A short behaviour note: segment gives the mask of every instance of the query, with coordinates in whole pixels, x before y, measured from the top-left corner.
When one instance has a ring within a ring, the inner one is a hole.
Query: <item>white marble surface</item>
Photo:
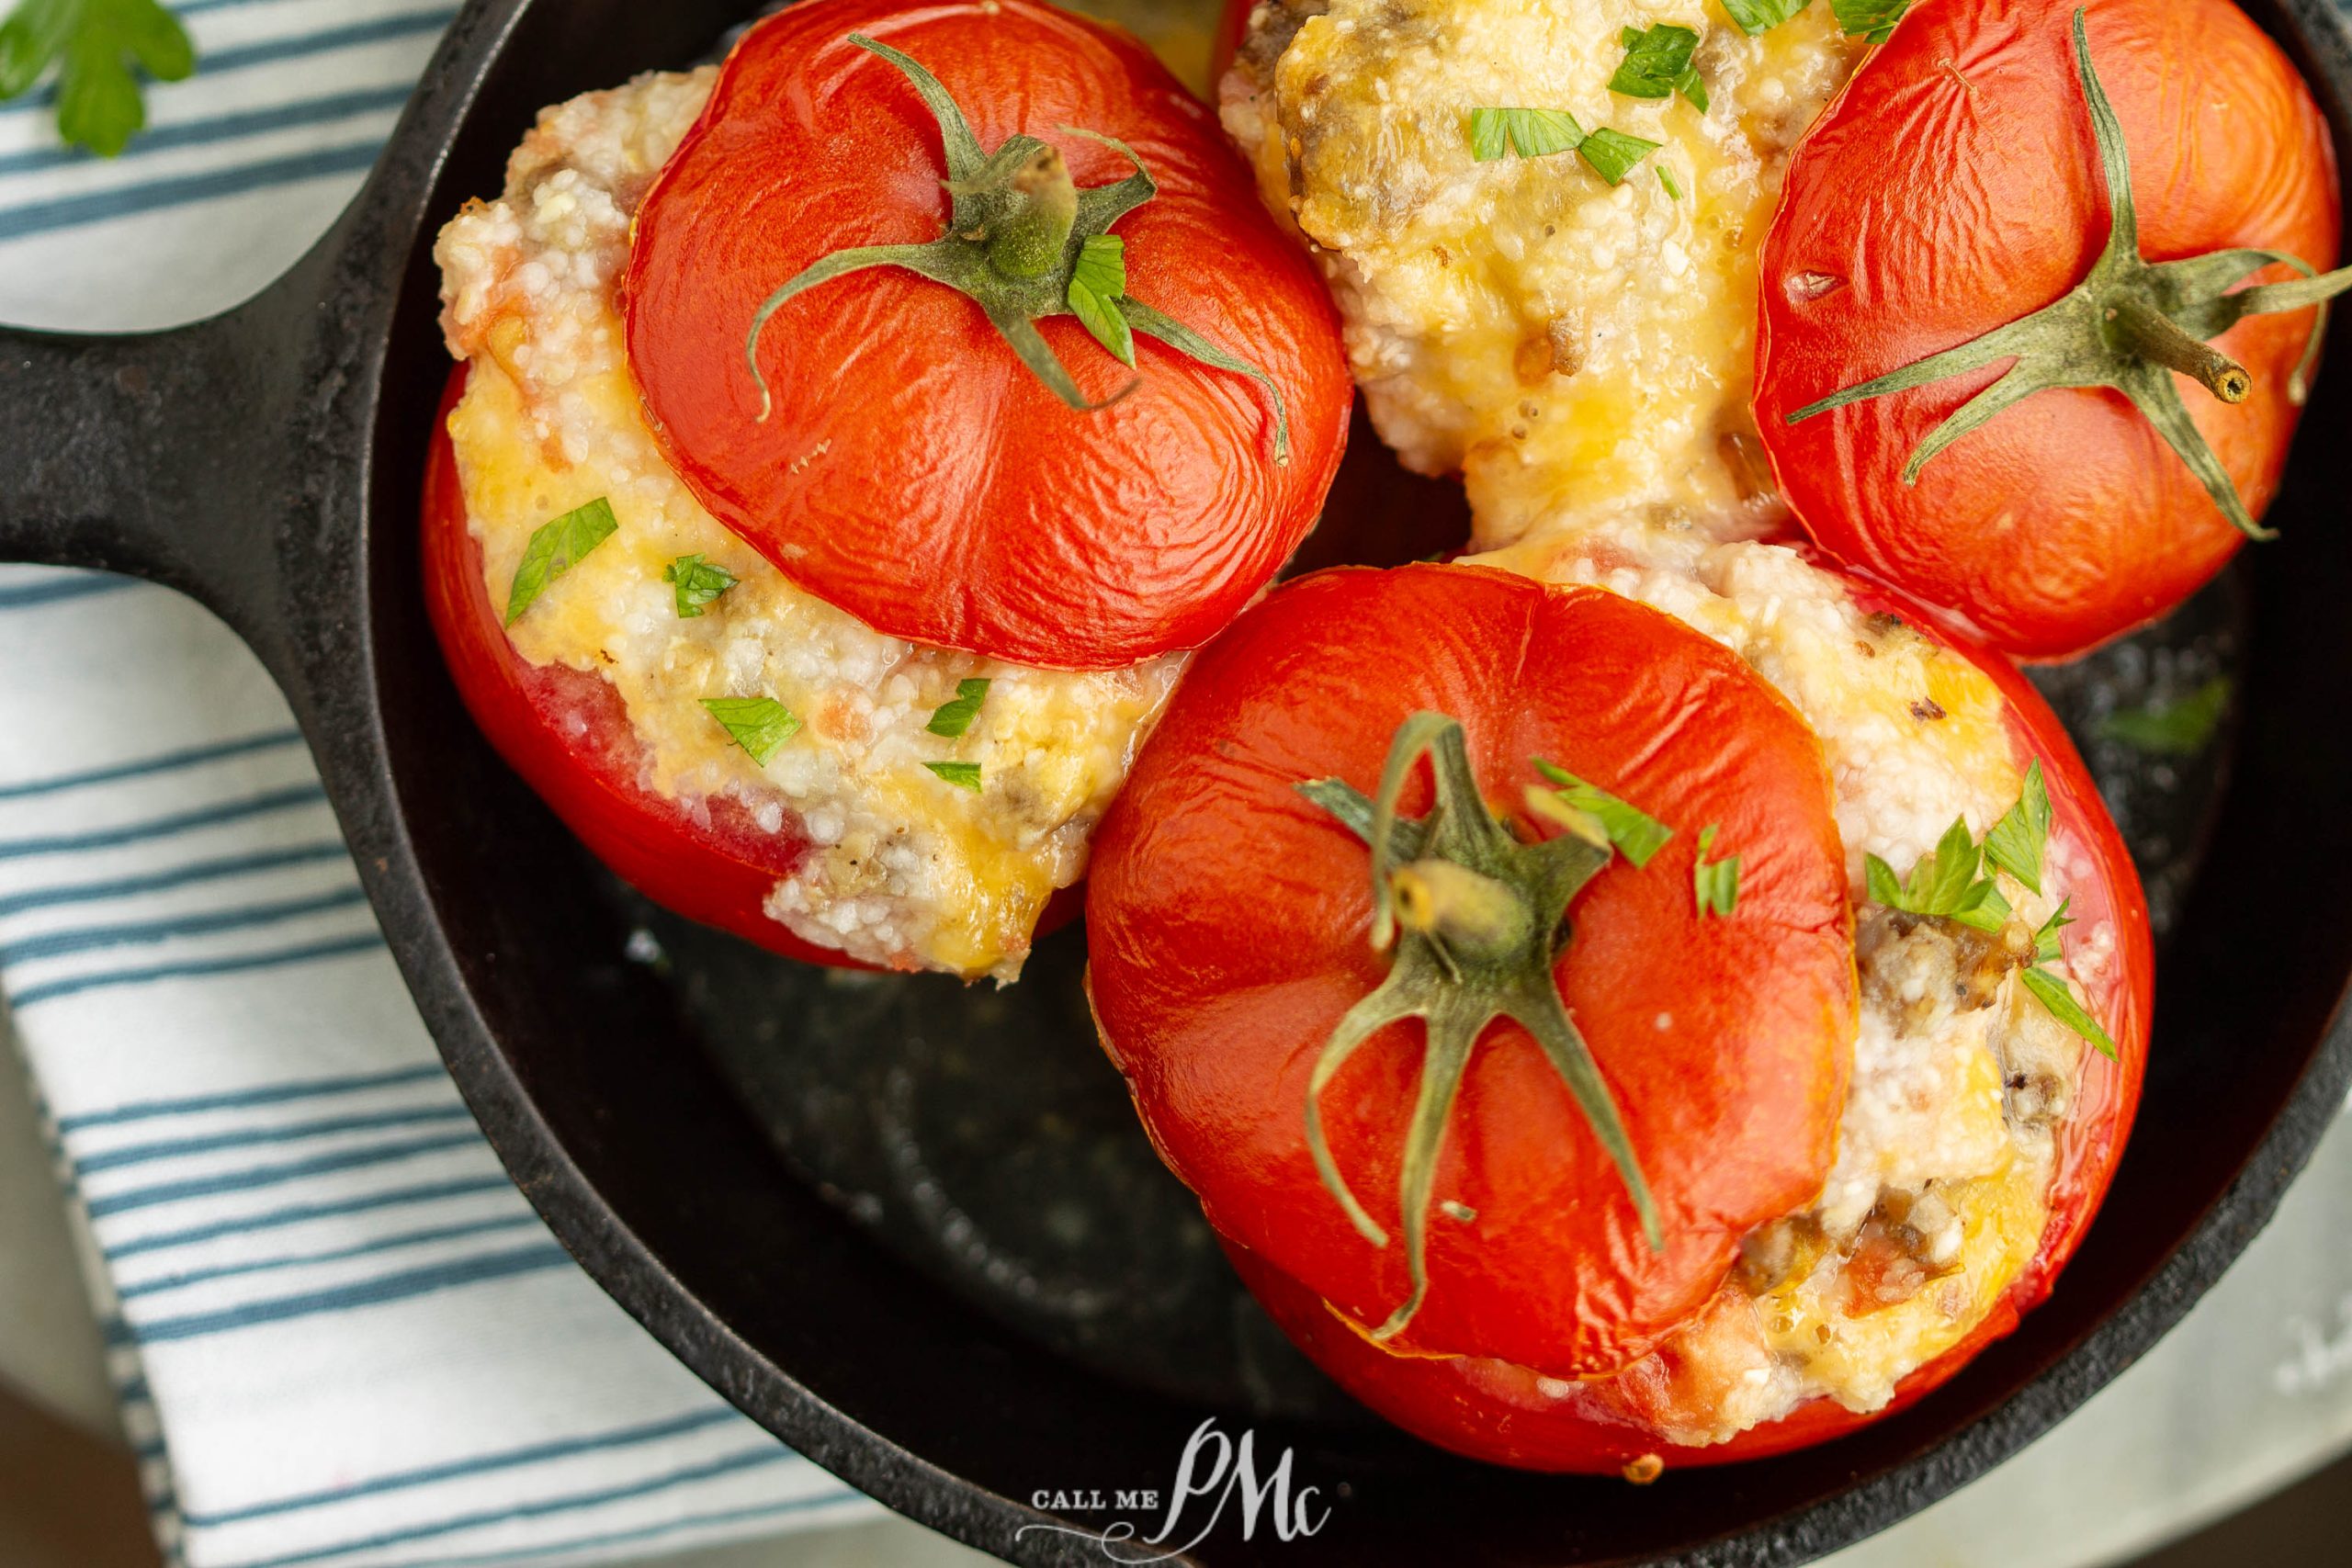
[[[2153,1354],[2019,1459],[1902,1526],[1831,1560],[1834,1568],[2083,1568],[2123,1560],[2275,1490],[2352,1446],[2352,1128],[2340,1121],[2273,1224],[2224,1280]],[[58,1192],[11,1043],[0,1037],[0,1376],[92,1431],[113,1432],[113,1404]],[[987,1560],[922,1528],[896,1521],[662,1558],[649,1568],[946,1568]]]

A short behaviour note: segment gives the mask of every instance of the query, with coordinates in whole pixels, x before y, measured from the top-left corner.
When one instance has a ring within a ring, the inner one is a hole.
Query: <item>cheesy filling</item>
[[[439,238],[448,345],[472,370],[449,425],[491,604],[502,606],[533,532],[555,516],[603,496],[619,529],[551,585],[507,633],[525,660],[596,673],[618,694],[641,750],[646,788],[687,802],[731,795],[763,828],[808,847],[766,900],[766,912],[801,938],[875,964],[1012,978],[1047,898],[1082,875],[1091,829],[1123,782],[1134,751],[1182,671],[1181,655],[1109,672],[1047,671],[926,648],[881,635],[790,581],[703,509],[667,463],[639,410],[614,299],[637,202],[707,102],[716,72],[652,75],[548,109],[512,159],[503,197],[468,206]],[[714,696],[770,696],[805,724],[763,767],[701,705]],[[740,580],[695,618],[681,617],[664,567],[696,553]],[[971,677],[991,682],[978,716],[960,739],[929,733],[930,718]],[[930,761],[978,763],[980,789],[964,790],[924,767]]]
[[[1351,359],[1379,433],[1412,468],[1464,475],[1482,545],[1504,545],[1566,505],[1590,515],[1770,512],[1768,471],[1748,419],[1758,247],[1773,213],[1787,152],[1846,77],[1859,51],[1821,4],[1753,39],[1701,0],[1263,0],[1219,96],[1224,124],[1254,164],[1264,198],[1313,244],[1342,310]],[[1615,187],[1575,153],[1476,162],[1468,120],[1478,107],[1567,110],[1586,131],[1606,126],[1663,145]],[[1607,85],[1625,53],[1620,32],[1663,22],[1691,27],[1711,107],[1611,94]]]
[[[1885,1405],[1902,1377],[1966,1338],[2034,1257],[2046,1224],[2059,1127],[2074,1099],[2085,1047],[2022,987],[2034,931],[2091,871],[2090,847],[2054,831],[2041,894],[1999,876],[2016,915],[1997,936],[1870,905],[1864,854],[1905,873],[1960,816],[1980,840],[2021,793],[1998,692],[1973,666],[1888,617],[1864,614],[1838,580],[1765,537],[1785,520],[1748,418],[1758,260],[1789,150],[1849,74],[1860,49],[1818,4],[1754,39],[1699,0],[1264,0],[1220,95],[1224,123],[1256,165],[1263,196],[1314,247],[1343,313],[1351,360],[1380,432],[1412,468],[1464,473],[1474,509],[1476,560],[1553,581],[1594,583],[1665,610],[1739,653],[1798,708],[1826,746],[1857,915],[1861,1018],[1835,1166],[1816,1203],[1754,1233],[1714,1301],[1605,1387],[1611,1406],[1678,1445],[1717,1443],[1820,1396],[1863,1413]],[[1467,126],[1474,107],[1549,107],[1663,144],[1614,188],[1575,153],[1476,162]],[[1711,107],[1611,94],[1623,28],[1690,26]],[[2069,932],[2076,980],[2096,980],[2118,940],[2111,926]],[[1589,1400],[1599,1390],[1545,1377],[1543,1398]]]
[[[1815,1203],[1752,1235],[1717,1301],[1622,1381],[1662,1438],[1683,1445],[1720,1441],[1821,1395],[1860,1412],[1883,1407],[1903,1376],[1957,1344],[1986,1316],[2039,1249],[2060,1127],[2076,1091],[2085,1046],[2023,988],[2034,932],[2094,871],[2091,846],[2053,827],[2040,894],[1997,873],[2014,917],[1997,935],[1888,910],[1869,902],[1863,856],[1873,853],[1905,874],[1959,817],[1980,840],[2021,794],[1998,690],[1976,667],[1889,616],[1865,614],[1838,580],[1785,546],[1716,536],[1701,527],[1619,521],[1554,529],[1476,559],[1549,581],[1597,584],[1668,612],[1738,653],[1801,711],[1826,748],[1857,917],[1861,1017],[1836,1162]],[[2111,921],[2073,931],[2072,977],[2098,982],[2118,942]]]

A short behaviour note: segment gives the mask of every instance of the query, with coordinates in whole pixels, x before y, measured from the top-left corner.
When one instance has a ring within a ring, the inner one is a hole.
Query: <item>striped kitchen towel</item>
[[[167,592],[102,576],[0,567],[0,980],[81,1225],[87,1273],[167,1557],[194,1568],[587,1562],[871,1515],[875,1507],[735,1413],[657,1346],[571,1263],[512,1186],[460,1103],[392,967],[285,705],[254,660],[209,615]],[[0,320],[62,328],[119,329],[194,319],[236,301],[289,263],[348,198],[453,8],[446,0],[183,0],[202,62],[194,80],[150,91],[152,130],[111,164],[58,149],[46,93],[0,108]]]

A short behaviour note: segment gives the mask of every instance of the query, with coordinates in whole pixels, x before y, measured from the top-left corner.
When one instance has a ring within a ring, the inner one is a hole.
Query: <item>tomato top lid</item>
[[[1092,996],[1105,1040],[1158,1145],[1222,1233],[1320,1295],[1340,1319],[1395,1352],[1497,1357],[1567,1378],[1621,1367],[1698,1308],[1724,1279],[1746,1231],[1800,1208],[1826,1180],[1850,1066],[1858,1009],[1843,852],[1822,748],[1797,713],[1734,654],[1665,615],[1598,590],[1555,588],[1477,567],[1321,572],[1279,590],[1200,657],[1099,836],[1089,895]]]
[[[678,474],[712,513],[801,586],[893,637],[1044,667],[1112,669],[1209,639],[1270,580],[1308,529],[1338,464],[1351,393],[1330,304],[1305,256],[1278,231],[1206,111],[1134,39],[1029,0],[911,7],[876,0],[811,0],[753,26],[729,56],[705,110],[640,205],[621,298],[630,363],[650,423]]]

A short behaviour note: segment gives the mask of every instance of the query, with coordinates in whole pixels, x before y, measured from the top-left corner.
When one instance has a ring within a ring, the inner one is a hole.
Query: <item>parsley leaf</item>
[[[1907,885],[1898,884],[1886,862],[1872,854],[1864,857],[1871,897],[1887,908],[1949,918],[1983,931],[1998,932],[2012,911],[1994,882],[1976,874],[1986,860],[2038,891],[2051,810],[2038,761],[2030,771],[2023,796],[1988,835],[1981,852],[1969,835],[1964,818],[1957,819],[1937,846],[1914,867]],[[2072,922],[2069,898],[2035,931],[2032,961],[2019,976],[2026,989],[2059,1021],[2112,1059],[2118,1054],[2112,1040],[2098,1022],[2075,998],[2066,980],[2048,967],[2063,959],[2060,932]]]
[[[781,704],[769,697],[734,697],[702,698],[702,705],[754,761],[763,766],[802,728],[801,720]]]
[[[1690,62],[1699,36],[1691,28],[1662,23],[1645,30],[1627,27],[1620,34],[1627,54],[1608,85],[1611,91],[1628,96],[1661,100],[1679,91],[1703,114],[1709,107],[1705,86]]]
[[[2109,716],[2098,731],[2102,739],[2113,739],[2153,755],[2189,757],[2201,752],[2211,744],[2227,711],[2233,688],[2228,677],[2215,677],[2185,698],[2173,703],[2117,711]]]
[[[1536,758],[1532,765],[1558,789],[1555,798],[1575,811],[1586,814],[1598,823],[1606,840],[1637,868],[1644,867],[1673,835],[1673,830],[1638,808],[1547,761]]]
[[[1521,157],[1536,157],[1576,150],[1586,141],[1586,134],[1573,117],[1565,111],[1527,108],[1474,107],[1470,112],[1473,157],[1480,163],[1497,161],[1513,152]]]
[[[1908,9],[1913,0],[1832,0],[1834,14],[1843,31],[1850,35],[1866,35],[1869,41],[1875,44],[1887,42],[1895,25]]]
[[[1707,861],[1718,835],[1718,825],[1711,825],[1702,829],[1698,841],[1698,854],[1694,864],[1693,882],[1699,917],[1702,919],[1711,913],[1719,918],[1730,918],[1737,905],[1741,856],[1736,854],[1713,863]]]
[[[1898,883],[1887,863],[1872,853],[1864,856],[1870,897],[1887,908],[1917,914],[1947,918],[1982,931],[1997,932],[2007,923],[2011,908],[1993,880],[1978,876],[1984,855],[1968,830],[1964,818],[1959,818],[1946,832],[1935,850],[1918,859],[1906,883]]]
[[[662,580],[673,584],[676,613],[681,618],[697,618],[704,615],[706,607],[740,581],[725,569],[707,561],[700,553],[678,557],[665,567]]]
[[[1670,168],[1662,162],[1657,168],[1661,186],[1665,188],[1670,198],[1678,200],[1682,199],[1683,192],[1673,176]]]
[[[1580,156],[1612,186],[1620,185],[1634,167],[1662,144],[1608,128],[1602,128],[1587,136],[1577,149]]]
[[[2046,966],[2060,961],[2063,955],[2059,932],[2074,922],[2068,913],[2072,900],[2068,898],[2037,931],[2032,964],[2023,973],[2022,981],[2028,990],[2057,1020],[2111,1059],[2118,1055],[2114,1043],[2093,1015],[2076,1001],[2065,981]]]
[[[56,118],[62,140],[109,158],[120,152],[146,119],[134,64],[157,80],[180,81],[194,73],[195,48],[180,23],[155,0],[21,0],[0,28],[0,99],[14,98],[32,88],[54,64],[60,65]]]
[[[981,765],[976,762],[961,761],[926,761],[922,765],[950,785],[976,793],[981,792]]]
[[[2059,933],[2065,927],[2075,923],[2068,913],[2072,902],[2069,898],[2063,901],[2060,907],[2035,934],[2034,964],[2041,965],[2057,962],[2062,956]]]
[[[1093,234],[1083,240],[1066,295],[1071,310],[1093,337],[1124,364],[1133,368],[1135,361],[1131,327],[1114,302],[1125,295],[1124,239],[1109,234]]]
[[[972,678],[959,681],[956,697],[936,708],[925,728],[933,734],[951,738],[963,737],[978,714],[992,683],[987,679]]]
[[[2030,768],[2020,798],[1988,833],[1984,845],[1986,859],[2034,893],[2041,894],[2043,856],[2052,815],[2041,764],[2037,759]]]
[[[1084,283],[1090,290],[1105,299],[1117,299],[1125,294],[1124,239],[1109,234],[1092,234],[1084,239],[1073,272],[1073,280]]]
[[[1742,30],[1750,36],[1757,36],[1790,19],[1806,8],[1810,0],[1724,0],[1724,9]]]
[[[607,499],[600,497],[542,525],[533,533],[511,583],[504,625],[513,626],[547,589],[616,531],[618,525]]]
[[[2075,999],[2066,982],[2052,972],[2039,966],[2026,970],[2021,978],[2027,989],[2057,1021],[2082,1037],[2105,1055],[2114,1060],[2118,1055],[2116,1044],[2094,1016]]]

